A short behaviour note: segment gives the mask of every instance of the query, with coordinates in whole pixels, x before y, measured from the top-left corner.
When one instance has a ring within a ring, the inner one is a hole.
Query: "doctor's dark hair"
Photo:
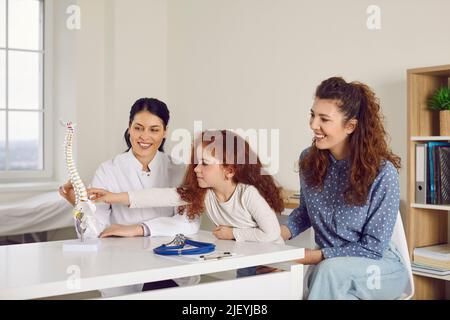
[[[353,119],[357,120],[356,128],[348,137],[350,152],[349,160],[351,164],[347,189],[343,191],[345,202],[349,204],[361,206],[367,202],[370,188],[384,163],[389,160],[398,171],[401,167],[401,159],[391,151],[388,142],[388,137],[383,124],[384,119],[380,109],[379,100],[371,88],[364,84],[356,81],[348,83],[341,77],[332,77],[324,81],[316,88],[315,99],[325,99],[334,101],[343,117],[343,125]],[[329,164],[329,150],[317,149],[314,140],[308,154],[300,160],[300,171],[308,185],[322,189]]]
[[[166,130],[170,117],[170,113],[165,103],[157,99],[153,98],[141,98],[136,101],[131,108],[129,118],[129,127],[132,123],[136,114],[143,111],[147,111],[154,115],[158,116],[162,120],[163,124],[164,130]],[[126,151],[129,151],[132,147],[130,139],[129,129],[127,128],[124,134],[124,138],[128,148]],[[166,139],[164,138],[158,150],[164,153],[164,146]]]

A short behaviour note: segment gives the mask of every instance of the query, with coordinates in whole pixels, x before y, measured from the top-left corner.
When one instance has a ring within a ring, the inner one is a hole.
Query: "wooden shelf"
[[[446,141],[450,141],[450,136],[413,136],[412,138],[411,136],[411,141]]]
[[[437,205],[425,204],[411,203],[411,207],[413,208],[430,209],[435,210],[450,211],[450,205]]]
[[[445,276],[441,276],[432,274],[426,273],[415,271],[413,271],[413,274],[416,275],[424,277],[427,277],[442,280],[446,281],[450,281],[450,275]]]
[[[295,197],[294,198],[294,194],[298,194],[299,192],[300,191],[296,191],[283,189],[282,193],[283,201],[284,201],[285,209],[294,209],[298,207],[299,205],[299,198]]]
[[[406,227],[407,239],[411,260],[414,248],[433,245],[448,242],[448,211],[450,211],[450,205],[415,204],[415,175],[416,167],[415,150],[417,142],[438,141],[450,141],[450,136],[439,136],[439,114],[429,109],[427,103],[432,94],[441,87],[450,85],[450,65],[411,69],[407,71],[407,146],[407,200]],[[438,276],[414,271],[415,299],[445,299],[445,282],[450,280],[450,276]]]

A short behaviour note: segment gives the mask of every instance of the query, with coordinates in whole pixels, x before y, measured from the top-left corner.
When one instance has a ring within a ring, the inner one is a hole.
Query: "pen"
[[[208,260],[220,259],[222,258],[231,256],[231,253],[229,252],[222,252],[224,253],[216,254],[204,255],[200,256],[201,259]]]

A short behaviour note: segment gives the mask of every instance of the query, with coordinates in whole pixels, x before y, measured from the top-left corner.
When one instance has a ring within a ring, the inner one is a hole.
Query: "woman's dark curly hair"
[[[342,77],[333,77],[323,81],[317,88],[314,96],[318,99],[325,99],[334,100],[344,117],[344,126],[349,120],[357,119],[356,129],[348,137],[350,152],[350,161],[351,165],[348,188],[344,192],[345,203],[362,206],[366,203],[370,187],[378,174],[383,161],[388,160],[399,170],[401,166],[401,159],[390,150],[387,141],[388,137],[383,125],[383,116],[380,111],[379,100],[368,86],[359,82],[347,83]],[[300,170],[308,185],[322,189],[329,164],[329,151],[317,149],[314,141],[308,153],[300,162]]]
[[[194,170],[198,163],[197,157],[198,147],[201,144],[203,148],[207,148],[213,151],[213,156],[218,159],[224,168],[230,169],[234,172],[233,179],[233,183],[242,183],[254,186],[269,205],[276,213],[280,213],[284,210],[284,205],[281,194],[281,188],[277,187],[272,176],[263,173],[263,168],[259,158],[252,150],[247,141],[240,136],[230,131],[224,130],[218,131],[207,131],[202,133],[201,138],[195,141],[192,148],[191,158],[191,162],[186,172],[183,183],[177,190],[182,200],[187,201],[187,205],[179,207],[178,212],[183,213],[186,209],[188,216],[192,219],[197,215],[201,215],[204,210],[204,201],[207,189],[199,187],[196,174]]]

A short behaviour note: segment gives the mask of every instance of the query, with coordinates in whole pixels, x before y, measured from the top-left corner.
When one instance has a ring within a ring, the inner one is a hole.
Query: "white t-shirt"
[[[280,226],[276,214],[259,192],[254,186],[238,183],[234,192],[228,201],[224,202],[220,202],[212,189],[208,189],[205,198],[205,210],[208,215],[215,225],[220,225],[232,227],[234,236],[237,241],[269,242],[284,243],[280,233]],[[180,197],[175,188],[153,188],[154,189],[128,191],[131,208],[159,207],[164,206],[177,206],[187,204]]]

